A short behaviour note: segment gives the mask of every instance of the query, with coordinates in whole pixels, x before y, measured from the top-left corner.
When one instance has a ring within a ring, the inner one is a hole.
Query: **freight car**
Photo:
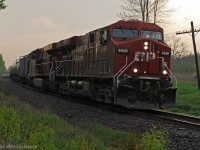
[[[10,74],[19,81],[36,87],[64,94],[76,95],[89,97],[94,100],[106,103],[110,103],[116,105],[121,105],[128,108],[141,109],[167,108],[175,106],[176,88],[173,83],[177,81],[170,70],[171,49],[164,41],[164,36],[163,29],[156,24],[137,21],[125,21],[121,20],[110,25],[98,29],[81,36],[76,36],[54,43],[48,45],[42,48],[36,49],[29,54],[20,58],[12,68]]]

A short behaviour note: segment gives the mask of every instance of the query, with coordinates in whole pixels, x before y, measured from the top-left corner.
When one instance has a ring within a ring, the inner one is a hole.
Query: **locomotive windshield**
[[[138,35],[138,31],[133,29],[124,29],[120,28],[122,29],[113,29],[113,33],[112,31],[113,37],[120,38],[136,38]]]
[[[141,33],[142,37],[145,38],[149,38],[158,40],[162,41],[162,33],[158,31],[148,31],[142,30]]]

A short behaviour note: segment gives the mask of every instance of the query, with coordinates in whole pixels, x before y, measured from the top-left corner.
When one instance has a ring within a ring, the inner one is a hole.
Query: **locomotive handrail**
[[[61,61],[64,62],[71,61],[78,60],[76,61],[81,60],[85,60],[82,58],[81,59],[77,59],[65,60]]]
[[[122,72],[123,74],[125,70],[129,67],[131,66],[129,65],[132,65],[135,61],[135,59],[131,62],[128,64],[128,57],[126,57],[126,63],[114,76],[114,82],[113,80],[114,84],[113,82],[114,86],[113,84],[114,88],[114,103],[118,102],[116,100],[116,88],[118,88],[118,84],[119,84],[118,78],[122,75]]]
[[[59,61],[55,61],[55,63],[61,62],[60,63],[60,65],[56,67],[56,68],[52,73],[50,70],[51,74],[50,76],[51,76],[59,71],[62,67],[61,67],[64,61],[65,62],[76,61],[83,60],[83,58],[79,59],[75,59],[67,60]],[[52,62],[52,64],[53,64],[53,63]],[[52,67],[53,69],[53,66]]]
[[[51,68],[50,69],[50,79],[52,75],[60,70],[61,69],[60,65],[61,66],[63,62],[77,61],[83,60],[83,58],[80,59],[74,59],[68,60],[58,61],[54,61],[54,63],[60,63],[58,67],[56,67],[56,68],[53,72],[52,69],[53,71],[53,66],[54,66],[53,62],[48,62],[44,63],[36,64],[36,66],[43,65],[52,64]]]
[[[130,64],[131,66],[135,61],[135,59],[127,65],[120,73],[117,77],[117,88],[118,86],[118,78],[122,75],[120,74],[124,73],[124,72],[129,66],[130,68]]]
[[[54,72],[55,73],[56,73],[61,69],[62,63],[63,62],[60,62],[59,66],[57,66]]]
[[[36,66],[39,65],[49,64],[53,62],[48,62],[46,63],[36,64]]]
[[[164,61],[165,66],[170,73],[170,75],[174,78],[175,82],[175,88],[177,88],[177,79],[176,78],[169,68],[168,68],[166,63]]]
[[[43,65],[52,64],[50,71],[50,73],[53,65],[53,63],[51,62],[44,62],[46,63],[35,64],[36,66]]]
[[[52,76],[57,72],[57,68],[60,66],[61,66],[62,62],[63,61],[55,61],[54,63],[59,63],[61,64],[59,66],[55,68],[55,70],[51,72],[51,71],[50,72],[50,80]],[[50,71],[51,69],[52,70],[54,64],[53,63],[53,62],[52,61],[52,65]],[[60,70],[60,69],[59,68],[59,70]]]
[[[116,85],[118,87],[118,83],[116,84],[116,79],[115,79],[117,75],[127,66],[127,63],[128,63],[128,57],[126,57],[126,62],[125,62],[125,65],[114,75],[114,78],[113,78],[113,89],[114,89],[114,103],[117,103],[116,98],[118,96],[116,95]],[[117,82],[118,82],[118,81]]]
[[[115,81],[115,77],[127,66],[128,61],[128,57],[126,57],[126,62],[124,66],[114,75],[114,79]]]
[[[52,64],[50,70],[50,74],[53,68],[53,63],[51,62],[48,63]],[[51,75],[49,75],[49,79],[51,79]]]
[[[85,49],[87,50],[97,48],[102,46],[92,46],[94,47],[89,47]]]
[[[162,68],[163,66],[163,70],[165,66],[166,68],[169,72],[171,74],[169,74],[172,79],[174,79],[175,83],[175,88],[177,88],[177,80],[173,73],[171,71],[167,66],[168,65],[164,62],[164,58],[162,57],[157,57],[162,59],[162,64],[163,64]]]

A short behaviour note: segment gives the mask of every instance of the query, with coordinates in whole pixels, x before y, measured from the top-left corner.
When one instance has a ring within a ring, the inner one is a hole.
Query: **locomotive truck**
[[[119,105],[132,109],[156,109],[173,107],[175,105],[176,93],[176,79],[170,70],[171,49],[164,41],[164,33],[162,28],[155,24],[144,22],[128,20],[128,21],[121,20],[112,24],[92,31],[84,35],[78,36],[74,36],[32,51],[28,54],[20,58],[13,65],[10,73],[12,78],[17,81],[22,83],[41,88],[62,94],[77,95],[85,97],[101,102]]]

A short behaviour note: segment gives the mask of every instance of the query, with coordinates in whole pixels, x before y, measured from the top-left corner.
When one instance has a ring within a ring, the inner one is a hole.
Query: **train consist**
[[[87,97],[100,102],[109,103],[116,105],[121,105],[128,108],[139,109],[146,109],[167,108],[175,106],[176,89],[173,85],[176,80],[170,70],[170,64],[171,50],[164,41],[164,34],[162,28],[155,24],[136,21],[125,21],[121,20],[105,27],[92,31],[82,36],[74,36],[69,38],[32,51],[27,55],[21,57],[15,62],[11,68],[10,73],[11,78],[18,82],[41,88],[62,94],[77,95]]]

